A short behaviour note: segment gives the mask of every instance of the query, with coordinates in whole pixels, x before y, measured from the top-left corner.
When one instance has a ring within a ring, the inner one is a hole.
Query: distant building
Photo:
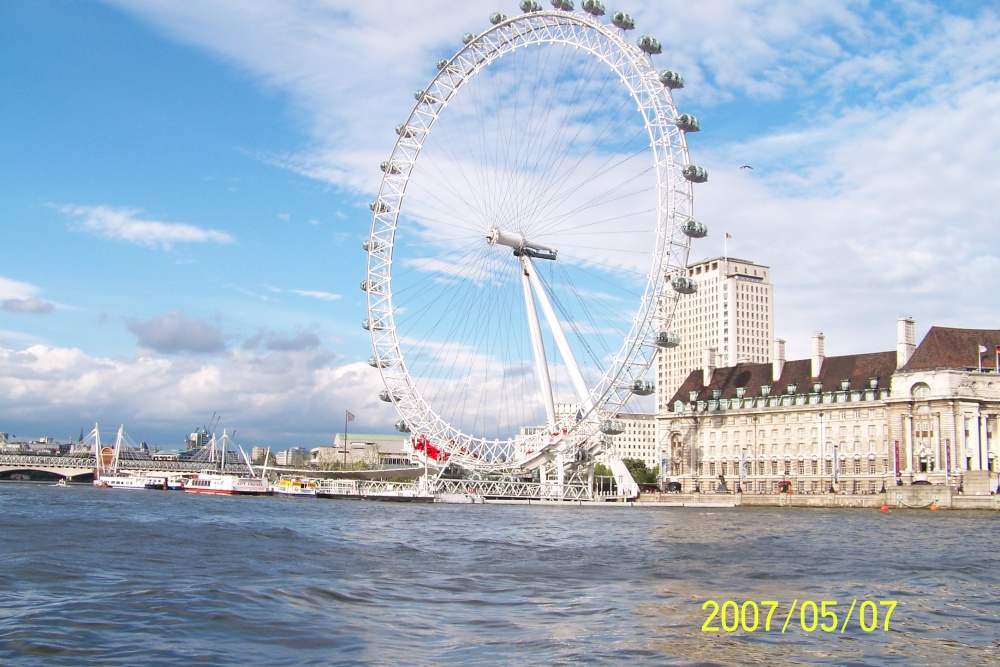
[[[672,397],[668,409],[657,414],[659,449],[665,461],[666,481],[679,481],[685,491],[716,489],[724,475],[729,489],[739,486],[743,492],[774,493],[784,484],[801,493],[825,493],[832,487],[840,493],[876,493],[885,484],[924,482],[959,486],[968,471],[996,473],[1000,447],[1000,374],[995,366],[981,366],[976,353],[1000,349],[1000,330],[947,329],[933,326],[918,347],[914,345],[913,319],[898,319],[896,351],[825,357],[823,334],[814,334],[812,358],[785,362],[783,341],[775,341],[775,357],[771,364],[743,363],[716,368],[714,354],[705,353],[703,368],[690,373]]]
[[[287,450],[274,453],[275,464],[279,466],[298,467],[306,465],[310,459],[310,452],[301,447],[294,447]],[[264,454],[266,455],[266,448]]]
[[[342,433],[335,436],[334,445],[314,448],[309,451],[309,464],[323,467],[335,464],[351,466],[361,463],[373,468],[378,467],[411,466],[411,459],[405,448],[406,439],[399,435],[361,434],[348,434],[345,448]]]
[[[770,347],[773,336],[773,287],[770,281],[770,268],[737,258],[716,257],[693,263],[682,274],[698,284],[695,293],[679,295],[670,325],[670,331],[680,337],[676,347],[660,349],[657,354],[657,410],[665,409],[679,387],[694,369],[701,367],[705,348],[715,348],[720,366],[733,366],[741,362],[762,363],[770,361]],[[668,280],[677,276],[672,274]]]

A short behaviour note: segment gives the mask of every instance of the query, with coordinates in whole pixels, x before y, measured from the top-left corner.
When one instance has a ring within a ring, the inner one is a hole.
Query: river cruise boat
[[[272,485],[272,490],[275,495],[287,497],[314,498],[317,496],[317,485],[315,480],[298,477],[281,477],[277,482]]]
[[[104,474],[96,473],[93,484],[99,488],[130,489],[167,489],[167,480],[166,476],[148,475]]]
[[[185,482],[183,488],[185,492],[231,495],[272,495],[272,489],[265,479],[254,477],[248,477],[231,474],[203,472]]]

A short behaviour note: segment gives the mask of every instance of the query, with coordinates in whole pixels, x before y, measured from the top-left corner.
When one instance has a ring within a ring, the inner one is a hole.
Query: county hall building
[[[679,483],[683,492],[711,492],[722,486],[747,493],[775,493],[784,488],[796,493],[878,493],[884,486],[925,482],[961,488],[968,471],[989,471],[989,490],[997,489],[1000,452],[1000,331],[932,327],[918,346],[914,341],[914,320],[902,316],[897,322],[897,349],[890,351],[826,357],[824,335],[814,333],[811,358],[785,361],[784,341],[775,339],[770,363],[745,362],[720,366],[714,348],[704,349],[701,368],[691,371],[657,415],[658,456],[664,481]],[[975,479],[986,479],[987,472],[978,472]]]

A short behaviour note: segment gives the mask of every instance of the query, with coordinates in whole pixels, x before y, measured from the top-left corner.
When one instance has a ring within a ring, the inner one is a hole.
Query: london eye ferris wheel
[[[700,129],[694,116],[677,112],[672,95],[684,82],[676,72],[655,69],[653,58],[662,48],[652,36],[629,40],[635,21],[624,12],[613,12],[608,22],[601,2],[585,0],[576,12],[571,0],[552,0],[552,11],[526,0],[517,16],[491,15],[487,31],[463,36],[464,45],[453,57],[437,62],[438,73],[416,97],[383,170],[367,242],[367,320],[374,354],[369,361],[383,377],[382,400],[393,403],[400,416],[397,425],[425,461],[478,472],[588,463],[623,429],[618,413],[642,408],[656,388],[649,373],[658,349],[678,344],[669,326],[676,300],[697,287],[683,276],[691,240],[705,236],[707,228],[693,217],[692,184],[708,179],[704,170],[689,163],[685,134]]]

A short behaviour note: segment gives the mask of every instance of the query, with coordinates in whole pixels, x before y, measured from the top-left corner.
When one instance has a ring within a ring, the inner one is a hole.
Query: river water
[[[473,505],[415,505],[350,501],[204,496],[177,492],[101,490],[83,484],[63,488],[39,483],[2,483],[0,491],[0,665],[555,665],[1000,665],[1000,514],[993,512],[766,509],[610,508]],[[777,601],[769,631],[763,628],[768,606],[760,606],[759,626],[753,629],[752,606],[744,606],[746,629],[735,626],[731,604],[717,632],[705,632],[705,601]],[[822,600],[839,602],[834,611],[845,630],[808,632]],[[867,605],[866,633],[859,624],[858,610]],[[897,602],[885,631],[884,623],[889,601]]]

